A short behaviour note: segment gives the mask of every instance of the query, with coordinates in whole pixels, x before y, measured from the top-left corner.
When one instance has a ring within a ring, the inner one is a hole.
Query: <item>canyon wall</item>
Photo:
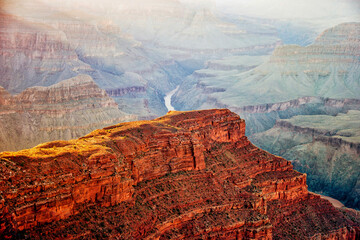
[[[39,86],[50,86],[66,79],[82,74],[90,75],[99,87],[110,92],[120,89],[139,87],[145,90],[140,92],[133,91],[131,95],[114,97],[115,101],[122,106],[122,111],[137,115],[141,118],[149,118],[167,113],[162,101],[161,92],[172,88],[169,77],[160,64],[156,63],[148,57],[141,44],[122,32],[114,25],[105,21],[96,23],[82,21],[77,18],[61,14],[57,11],[38,8],[34,11],[41,16],[53,12],[56,17],[52,15],[45,18],[37,16],[18,16],[0,12],[0,36],[1,40],[0,57],[0,85],[12,94],[20,93],[28,87]],[[38,4],[34,3],[27,11],[31,12]]]
[[[117,104],[105,92],[97,86],[90,76],[86,75],[78,75],[76,77],[62,81],[49,87],[34,87],[26,89],[22,93],[12,96],[5,89],[0,87],[0,151],[11,150],[13,151],[33,147],[42,142],[61,139],[66,140],[77,138],[93,130],[116,123],[124,121],[136,120],[136,116],[125,113],[119,110]]]
[[[10,238],[28,237],[33,238],[79,238],[154,239],[176,238],[193,239],[203,238],[218,239],[276,239],[286,236],[295,239],[333,238],[354,239],[359,236],[360,219],[341,212],[325,200],[307,190],[306,175],[293,170],[292,165],[286,160],[259,149],[248,141],[245,135],[245,122],[237,115],[225,109],[184,112],[171,111],[167,115],[154,120],[123,123],[97,130],[77,140],[48,142],[31,149],[15,152],[4,152],[0,154],[1,177],[0,192],[0,236]]]
[[[359,173],[360,167],[359,112],[359,111],[352,110],[345,114],[339,114],[336,116],[313,115],[303,116],[297,116],[290,119],[279,120],[274,127],[269,130],[262,133],[255,134],[250,137],[253,142],[258,146],[275,154],[282,156],[291,161],[296,170],[307,173],[308,177],[308,185],[312,191],[322,192],[342,201],[349,207],[360,208],[359,195],[360,191],[359,186],[360,177]]]
[[[360,110],[360,99],[336,99],[317,97],[305,97],[283,102],[240,107],[234,107],[228,108],[239,114],[248,122],[246,131],[247,137],[257,133],[266,131],[272,128],[278,120],[285,119],[300,115],[327,115],[334,116],[340,113],[345,113],[351,110]]]
[[[34,24],[33,22],[27,21],[15,16],[1,12],[0,15],[0,75],[0,85],[8,91],[12,93],[19,93],[29,87],[34,86],[48,86],[65,79],[76,76],[76,72],[80,69],[89,70],[90,67],[79,60],[76,53],[67,40],[66,35],[44,24]]]

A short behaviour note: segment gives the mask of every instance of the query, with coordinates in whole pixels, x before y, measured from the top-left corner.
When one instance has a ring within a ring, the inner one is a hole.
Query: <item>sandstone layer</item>
[[[0,154],[0,236],[11,238],[22,237],[55,239],[60,238],[159,239],[277,239],[281,238],[302,239],[357,239],[360,235],[360,218],[338,210],[325,200],[307,190],[306,175],[293,170],[292,165],[286,160],[262,150],[250,143],[245,135],[245,122],[237,115],[225,109],[183,112],[169,112],[166,116],[150,121],[123,123],[95,131],[77,140],[48,142],[31,149],[15,152],[4,152]]]
[[[5,89],[0,87],[0,151],[10,150],[13,151],[33,147],[40,143],[53,140],[67,140],[80,137],[93,130],[114,124],[123,121],[136,120],[136,116],[124,113],[118,109],[118,106],[113,99],[108,96],[105,91],[99,88],[89,75],[78,75],[78,76],[48,87],[34,87],[26,89],[22,93],[12,96]]]

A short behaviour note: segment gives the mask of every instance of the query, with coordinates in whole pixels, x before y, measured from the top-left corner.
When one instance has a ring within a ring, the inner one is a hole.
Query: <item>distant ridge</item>
[[[344,23],[324,31],[313,44],[305,47],[294,45],[286,45],[277,47],[268,61],[248,71],[220,70],[210,68],[202,70],[208,74],[196,75],[200,70],[184,81],[174,99],[175,107],[179,109],[208,108],[212,106],[239,107],[262,104],[282,102],[304,97],[347,98],[360,99],[360,23]],[[207,90],[222,88],[222,91],[209,91]]]
[[[95,83],[91,77],[87,75],[79,75],[47,87],[31,87],[18,94],[13,96],[8,93],[4,88],[0,87],[0,151],[18,150],[33,147],[42,142],[60,139],[67,140],[79,137],[92,130],[114,124],[115,123],[138,119],[134,116],[120,111],[115,101],[106,94],[105,90],[100,89]]]

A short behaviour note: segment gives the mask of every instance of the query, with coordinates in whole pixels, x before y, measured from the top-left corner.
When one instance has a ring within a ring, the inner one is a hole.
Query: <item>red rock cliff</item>
[[[0,154],[0,236],[12,238],[20,237],[73,238],[154,239],[197,239],[201,238],[216,239],[276,239],[284,237],[299,239],[323,238],[328,239],[354,239],[359,236],[359,222],[355,217],[351,220],[325,200],[307,191],[306,176],[293,170],[290,162],[259,149],[250,143],[245,136],[245,122],[228,109],[169,113],[165,116],[151,121],[124,123],[92,132],[86,136],[76,140],[45,143],[34,148],[17,152],[4,152]]]

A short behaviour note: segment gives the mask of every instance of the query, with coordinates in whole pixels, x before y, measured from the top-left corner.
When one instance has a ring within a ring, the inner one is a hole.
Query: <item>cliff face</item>
[[[265,104],[241,107],[234,107],[228,108],[241,115],[248,123],[246,132],[247,136],[250,136],[257,133],[266,131],[272,128],[278,120],[287,119],[299,115],[328,115],[333,116],[341,113],[345,113],[351,110],[360,110],[360,99],[334,99],[314,97],[304,97],[289,101],[269,104]]]
[[[291,160],[296,170],[307,173],[309,186],[312,191],[316,191],[323,192],[342,201],[348,206],[360,209],[359,195],[360,191],[359,185],[360,179],[359,171],[360,169],[360,157],[359,111],[352,110],[345,114],[339,114],[336,116],[325,116],[321,115],[297,116],[289,119],[278,121],[274,127],[269,130],[262,133],[255,134],[250,138],[256,145],[275,154],[279,155]]]
[[[195,239],[207,237],[211,239],[269,239],[287,236],[296,239],[309,239],[315,237],[353,239],[359,234],[359,223],[349,219],[328,202],[307,191],[306,176],[293,170],[291,164],[283,158],[272,155],[252,145],[245,136],[245,122],[227,109],[184,112],[169,112],[166,116],[153,120],[120,124],[95,131],[77,140],[49,142],[28,150],[17,152],[4,152],[0,154],[1,173],[0,188],[0,237],[31,237],[64,238],[91,237],[126,239],[155,239],[176,238]],[[306,230],[301,229],[300,224],[306,225]]]
[[[156,63],[148,57],[141,44],[122,32],[110,22],[102,21],[91,23],[67,16],[53,10],[46,10],[53,13],[53,15],[45,18],[34,16],[29,17],[0,13],[0,38],[1,42],[0,55],[0,85],[12,94],[21,92],[30,87],[37,86],[50,86],[66,79],[82,74],[90,75],[100,88],[113,92],[123,89],[141,88],[142,92],[132,91],[130,96],[116,95],[112,96],[117,103],[122,105],[122,109],[126,112],[137,115],[141,118],[148,118],[166,113],[166,109],[162,102],[162,98],[157,96],[162,92],[172,88],[166,71],[162,70],[162,65]],[[45,10],[37,9],[38,2],[30,6],[24,5],[25,9],[43,16]]]
[[[78,69],[88,70],[91,68],[79,60],[76,53],[67,40],[66,35],[44,24],[36,24],[8,14],[0,13],[0,73],[0,85],[12,93],[18,93],[29,87],[36,85],[48,86],[62,80],[75,76]]]
[[[1,87],[0,98],[0,151],[11,150],[18,150],[31,147],[43,142],[59,139],[66,140],[79,137],[95,129],[113,124],[120,121],[132,120],[136,119],[135,117],[120,111],[117,104],[101,89],[97,86],[90,76],[86,75],[80,75],[48,87],[35,87],[29,88],[17,95],[12,96]]]

